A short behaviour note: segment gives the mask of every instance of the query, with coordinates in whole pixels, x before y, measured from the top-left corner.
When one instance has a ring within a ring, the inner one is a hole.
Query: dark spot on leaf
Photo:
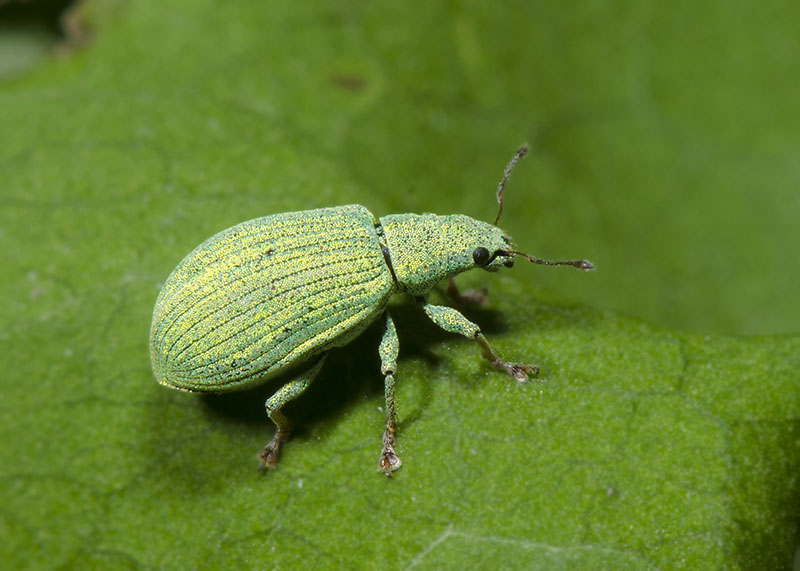
[[[347,91],[352,91],[354,92],[363,90],[366,85],[366,80],[362,76],[346,74],[338,74],[331,76],[330,80],[333,85]]]

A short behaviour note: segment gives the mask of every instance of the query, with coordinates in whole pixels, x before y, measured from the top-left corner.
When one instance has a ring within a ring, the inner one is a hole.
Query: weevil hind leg
[[[481,331],[478,325],[470,321],[458,311],[449,307],[430,304],[422,300],[422,306],[424,311],[433,322],[446,331],[456,333],[477,341],[481,351],[481,355],[486,359],[496,368],[510,375],[520,382],[528,381],[528,375],[538,373],[538,366],[503,361],[494,351]]]
[[[277,427],[276,435],[258,454],[259,462],[258,471],[262,471],[266,468],[274,468],[278,462],[281,445],[287,441],[292,427],[291,421],[281,412],[281,408],[290,401],[296,398],[304,392],[318,374],[327,356],[325,353],[309,368],[299,376],[283,386],[266,401],[265,406],[267,414]]]
[[[397,368],[397,360],[399,352],[399,341],[393,321],[387,310],[385,314],[385,329],[379,347],[379,353],[381,360],[381,371],[385,378],[385,395],[386,417],[385,430],[383,436],[383,446],[380,458],[378,471],[384,472],[390,478],[393,471],[398,469],[403,464],[394,449],[396,441],[397,424],[396,419],[395,392],[394,374]]]

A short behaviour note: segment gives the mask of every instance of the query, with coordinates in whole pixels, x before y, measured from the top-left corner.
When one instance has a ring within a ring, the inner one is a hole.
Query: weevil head
[[[407,214],[381,217],[381,224],[390,260],[399,289],[417,296],[425,295],[432,287],[443,280],[468,270],[476,268],[492,271],[513,266],[515,254],[509,237],[496,226],[462,215],[439,216],[430,214],[419,215]]]
[[[472,252],[472,257],[473,265],[470,269],[473,267],[481,268],[487,271],[496,271],[502,267],[513,267],[515,254],[510,237],[505,234],[498,228],[487,224],[493,231],[487,233],[473,242],[474,248]]]
[[[584,270],[593,270],[594,266],[585,260],[547,261],[515,250],[509,238],[497,225],[503,210],[503,190],[517,161],[528,152],[528,145],[523,145],[515,153],[504,172],[496,193],[498,209],[494,222],[490,224],[462,215],[439,216],[431,214],[418,215],[414,214],[393,215],[382,217],[376,227],[384,255],[398,290],[410,292],[413,296],[423,296],[437,283],[465,271],[478,267],[490,271],[496,271],[501,267],[512,267],[517,256],[541,265],[568,265]]]

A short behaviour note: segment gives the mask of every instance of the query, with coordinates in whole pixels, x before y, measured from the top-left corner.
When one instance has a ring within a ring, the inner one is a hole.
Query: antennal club
[[[595,269],[594,265],[590,262],[586,260],[566,260],[552,261],[540,259],[518,251],[512,251],[511,253],[518,256],[521,256],[536,264],[553,266],[564,265],[572,266],[585,271],[590,271]]]
[[[509,178],[514,167],[519,159],[523,157],[528,153],[529,147],[526,143],[518,149],[505,169],[502,179],[498,186],[496,194],[498,205],[498,213],[492,225],[496,226],[503,211],[503,189]]]

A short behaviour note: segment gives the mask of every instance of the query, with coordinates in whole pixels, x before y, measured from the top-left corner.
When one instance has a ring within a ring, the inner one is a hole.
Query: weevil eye
[[[490,254],[487,248],[481,247],[477,247],[473,252],[473,260],[477,266],[483,266],[487,264],[490,260]]]

